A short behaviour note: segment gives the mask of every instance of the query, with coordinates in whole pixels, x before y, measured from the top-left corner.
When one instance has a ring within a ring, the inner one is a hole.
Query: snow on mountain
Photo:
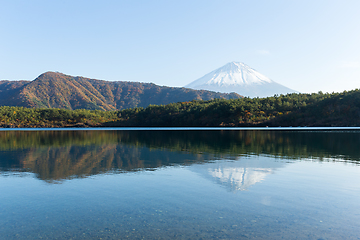
[[[295,91],[275,82],[270,79],[247,65],[243,63],[235,62],[230,62],[222,67],[215,70],[196,80],[185,86],[186,88],[190,88],[199,90],[201,89],[213,91],[226,93],[235,92],[239,94],[244,96],[255,97],[263,97],[272,96],[275,94],[285,94],[295,92]]]

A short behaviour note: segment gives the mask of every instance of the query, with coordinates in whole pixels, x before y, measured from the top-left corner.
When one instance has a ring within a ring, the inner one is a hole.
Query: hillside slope
[[[7,105],[10,103],[8,102],[12,102],[15,100],[9,100],[13,98],[13,96],[17,94],[20,88],[29,83],[31,81],[10,81],[2,80],[4,81],[0,81],[0,106]]]
[[[81,77],[74,77],[56,72],[47,72],[42,74],[33,81],[0,81],[0,105],[45,108],[80,109],[103,110],[117,110],[136,107],[146,107],[151,104],[161,105],[176,102],[182,102],[194,100],[208,100],[216,98],[227,99],[233,99],[240,98],[240,95],[233,93],[229,94],[212,92],[204,90],[195,90],[184,88],[180,88],[160,86],[150,83],[115,81],[112,82]]]

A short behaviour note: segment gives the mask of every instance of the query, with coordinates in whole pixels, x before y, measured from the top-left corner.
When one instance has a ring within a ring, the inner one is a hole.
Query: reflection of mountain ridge
[[[308,158],[315,158],[319,160],[323,160],[339,157],[354,162],[359,162],[360,154],[357,149],[360,144],[359,133],[331,132],[282,132],[260,131],[42,131],[28,132],[16,131],[14,132],[0,132],[0,170],[5,171],[30,171],[36,173],[40,179],[49,180],[57,180],[75,177],[79,177],[112,171],[117,172],[137,171],[143,169],[155,169],[162,166],[185,165],[210,161],[218,159],[238,159],[239,156],[266,155],[277,158],[297,159]],[[211,173],[218,181],[227,182],[232,173],[236,179],[246,170],[249,176],[251,170],[253,175],[266,175],[268,168],[264,162],[261,166],[242,166],[243,170],[229,168],[223,168]],[[251,185],[250,180],[244,180],[240,185],[244,186]],[[238,187],[240,180],[233,180],[233,185]]]
[[[50,147],[44,147],[36,149],[27,149],[22,151],[20,155],[14,154],[8,151],[0,152],[1,161],[0,170],[5,171],[22,171],[26,170],[36,173],[39,179],[51,181],[77,177],[83,177],[96,174],[110,172],[126,172],[142,170],[144,169],[149,170],[155,169],[163,166],[182,165],[206,161],[203,159],[211,159],[211,156],[206,154],[181,154],[169,151],[154,150],[144,147],[135,147],[124,145],[104,145],[102,146],[82,146]],[[6,156],[10,156],[10,161],[4,161]]]

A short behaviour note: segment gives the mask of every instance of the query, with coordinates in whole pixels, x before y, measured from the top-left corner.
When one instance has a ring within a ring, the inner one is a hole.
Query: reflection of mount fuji
[[[253,156],[248,158],[240,158],[236,161],[217,161],[212,163],[208,163],[193,165],[189,168],[194,172],[205,178],[220,184],[226,188],[231,191],[242,191],[247,189],[251,186],[255,184],[264,180],[266,176],[274,172],[278,168],[283,167],[285,163],[282,161],[274,161],[274,159],[261,156]]]

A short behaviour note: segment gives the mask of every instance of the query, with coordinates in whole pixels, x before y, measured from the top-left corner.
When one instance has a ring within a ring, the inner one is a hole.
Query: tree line
[[[251,98],[229,99],[197,100],[160,105],[151,105],[145,108],[141,107],[125,109],[118,111],[84,110],[44,109],[0,106],[0,126],[5,127],[76,127],[117,126],[226,126],[344,126],[360,126],[360,89],[338,93],[325,93],[299,94],[295,93],[284,95],[276,95],[265,98]]]

